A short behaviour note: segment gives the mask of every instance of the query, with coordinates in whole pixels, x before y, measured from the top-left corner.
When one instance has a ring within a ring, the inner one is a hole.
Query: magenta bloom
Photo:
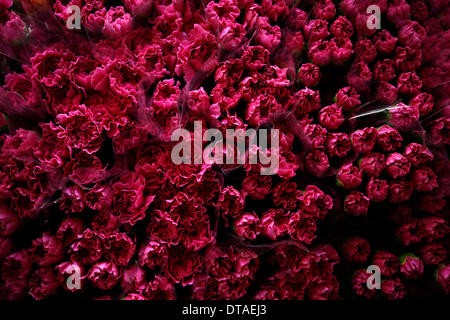
[[[440,286],[444,291],[447,295],[450,291],[450,268],[449,265],[441,267],[437,272],[437,276],[436,274],[437,281]]]
[[[397,42],[398,39],[391,34],[388,30],[382,29],[381,31],[377,32],[374,36],[374,43],[377,50],[380,54],[382,54],[386,55],[391,54],[394,50],[396,46]]]
[[[450,112],[449,9],[446,0],[201,0],[113,0],[0,0],[0,235],[0,300],[58,300],[65,298],[104,300],[316,300],[441,298],[449,294],[448,245]],[[381,268],[381,279],[373,290],[367,282],[376,280],[366,269],[374,265]]]
[[[88,278],[92,283],[95,286],[102,290],[112,289],[111,288],[116,285],[120,278],[119,270],[115,264],[108,262],[103,261],[101,262],[96,262],[91,269],[88,274]]]
[[[352,215],[357,216],[366,215],[370,205],[370,201],[369,198],[362,193],[357,191],[353,191],[345,198],[344,203],[344,207],[346,211],[347,212]]]
[[[262,228],[261,223],[259,218],[256,214],[252,213],[243,213],[234,223],[234,227],[236,234],[242,237],[247,239],[254,240],[261,232]]]
[[[379,266],[381,272],[383,276],[389,277],[393,275],[399,271],[400,264],[398,258],[393,254],[389,252],[385,251],[377,251],[373,256],[372,260],[373,264]]]
[[[2,0],[0,3],[0,8],[3,9],[9,8],[13,3],[13,0]]]
[[[360,97],[360,96],[354,88],[350,87],[346,87],[339,90],[336,96],[336,101],[337,105],[343,107],[345,111],[351,110],[352,109],[360,105],[361,104]]]
[[[354,52],[353,47],[353,45],[349,38],[341,37],[343,38],[337,37],[336,37],[331,40],[332,56],[332,62],[337,65],[342,65],[344,64],[350,59]]]
[[[359,166],[367,175],[375,177],[379,176],[384,169],[386,164],[385,163],[385,155],[381,153],[371,153],[362,157],[359,162]]]
[[[400,268],[400,272],[406,277],[415,279],[419,278],[423,275],[424,271],[424,266],[422,261],[417,257],[413,255],[407,255],[405,256],[400,258],[401,262]]]
[[[339,16],[332,24],[330,27],[330,30],[333,35],[338,38],[350,38],[353,34],[354,31],[353,26],[349,20],[344,16]]]
[[[301,82],[307,87],[313,87],[320,83],[319,82],[321,77],[320,68],[314,64],[308,63],[307,64],[303,64],[299,70],[297,75]]]
[[[406,157],[405,158],[402,154],[395,152],[390,154],[386,157],[386,166],[385,170],[388,175],[394,178],[403,177],[409,174],[410,170],[410,164]]]
[[[399,42],[403,44],[412,48],[420,48],[423,42],[426,38],[426,31],[418,22],[414,21],[409,21],[403,26],[399,32]]]
[[[362,171],[357,167],[350,163],[341,167],[336,177],[338,185],[341,186],[346,189],[356,189],[362,182]]]
[[[357,90],[365,93],[369,91],[370,82],[372,79],[372,73],[370,69],[367,64],[363,61],[354,62],[347,76],[347,81],[349,85],[353,87]]]
[[[376,90],[376,95],[377,101],[383,104],[388,105],[395,103],[398,98],[398,91],[397,87],[385,81],[381,81],[378,86]]]
[[[342,249],[344,256],[348,261],[358,263],[364,263],[370,253],[370,246],[369,242],[365,239],[360,237],[353,237],[344,242]]]
[[[342,112],[342,108],[337,106],[338,105],[334,104],[325,107],[320,110],[319,115],[319,120],[322,126],[326,128],[328,130],[335,130],[339,128],[341,126],[345,119]]]
[[[366,193],[369,199],[374,202],[379,202],[383,201],[387,198],[389,190],[389,186],[386,180],[374,178],[372,176],[366,186]]]
[[[390,279],[383,281],[382,280],[381,288],[383,293],[388,300],[398,300],[403,299],[403,298],[405,294],[405,288],[404,286],[398,278],[393,278],[395,279]]]
[[[31,276],[29,286],[29,292],[32,297],[37,300],[45,299],[54,294],[55,294],[58,288],[58,283],[53,269],[49,268],[40,268],[35,271]]]
[[[352,133],[350,137],[354,151],[358,153],[370,153],[375,145],[378,134],[376,128],[368,127],[361,130],[358,130]]]
[[[324,66],[329,64],[331,60],[332,54],[332,47],[330,46],[330,42],[325,40],[319,40],[311,44],[308,50],[308,56],[311,62],[319,66]]]
[[[433,159],[433,154],[424,146],[420,144],[416,143],[410,143],[410,144],[406,146],[404,153],[404,154],[412,165],[416,167],[420,167]]]
[[[418,109],[421,116],[425,116],[429,114],[433,110],[435,102],[433,96],[429,94],[425,93],[420,93],[410,100],[409,105],[413,107],[414,108]]]
[[[7,21],[0,22],[0,39],[7,43],[15,44],[19,42],[25,38],[27,34],[26,24],[19,15],[18,15],[13,11],[6,11],[5,9],[5,13]],[[13,0],[2,0],[0,3],[0,10],[3,7],[8,7],[12,4]]]
[[[380,81],[384,81],[388,82],[395,78],[396,75],[393,61],[389,59],[384,59],[386,60],[381,60],[377,61],[374,67],[373,73],[374,75],[374,79]]]
[[[395,180],[389,183],[389,201],[396,203],[407,201],[410,197],[414,189],[412,184],[410,181],[406,180]]]
[[[53,265],[58,262],[63,258],[63,248],[62,244],[55,236],[48,232],[46,232],[39,238],[33,240],[32,246],[30,252],[32,261],[44,267]]]
[[[409,106],[402,103],[399,103],[393,107],[389,110],[390,124],[400,129],[406,129],[410,128],[416,124],[419,117],[419,113],[418,109],[413,106]]]

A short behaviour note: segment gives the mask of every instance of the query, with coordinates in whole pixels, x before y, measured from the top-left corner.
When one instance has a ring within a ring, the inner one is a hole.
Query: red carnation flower
[[[384,154],[380,153],[371,153],[362,157],[359,162],[359,166],[367,175],[375,177],[378,177],[384,169],[385,167],[385,158]]]
[[[337,105],[343,107],[344,111],[348,111],[360,105],[361,104],[360,97],[360,96],[354,88],[350,87],[346,87],[339,90],[336,96],[336,101]]]
[[[319,113],[319,120],[322,126],[329,130],[335,130],[339,128],[341,126],[345,119],[342,113],[342,108],[337,106],[336,104],[333,104],[322,108]]]
[[[344,205],[345,211],[352,215],[357,216],[366,215],[369,208],[370,202],[369,198],[362,193],[357,191],[353,191],[345,198],[344,203]]]
[[[385,81],[381,81],[377,87],[376,95],[377,101],[378,101],[383,104],[389,105],[395,103],[398,97],[398,88],[393,85]]]
[[[262,226],[259,217],[254,213],[242,213],[235,221],[233,227],[237,235],[241,237],[246,239],[253,240],[260,234],[262,230]]]
[[[413,191],[413,186],[411,182],[406,180],[394,180],[396,181],[389,182],[389,201],[391,202],[398,203],[406,201],[409,199]]]
[[[420,93],[413,98],[409,101],[409,105],[419,110],[420,116],[425,116],[429,114],[433,110],[435,101],[434,100],[433,96],[427,93]]]
[[[372,127],[368,127],[363,129],[353,132],[350,137],[354,151],[357,153],[370,153],[374,147],[378,136],[378,131]]]
[[[330,42],[325,40],[318,40],[310,45],[308,51],[308,56],[311,62],[319,66],[325,66],[329,64],[331,60],[332,54],[332,49],[330,45]]]
[[[362,182],[362,171],[357,167],[350,163],[341,167],[336,177],[338,185],[339,185],[346,189],[354,189],[358,187]]]
[[[383,281],[382,280],[381,289],[386,298],[390,300],[399,300],[403,298],[406,293],[405,287],[404,286],[398,278],[393,278],[395,279],[388,279]]]
[[[414,255],[409,254],[405,256],[402,256],[400,259],[401,262],[400,271],[406,278],[413,279],[421,278],[424,272],[424,267],[423,263],[419,258]]]
[[[344,16],[339,16],[332,24],[330,27],[330,32],[337,38],[350,38],[353,34],[354,31],[353,26],[349,20]]]
[[[410,170],[410,164],[406,157],[405,158],[402,154],[395,152],[390,154],[386,157],[386,166],[385,170],[388,175],[394,178],[403,177],[409,174]]]
[[[383,29],[375,34],[373,40],[374,38],[374,43],[377,50],[380,54],[388,55],[392,53],[394,50],[396,46],[398,39],[393,36],[392,35],[388,30]]]
[[[360,237],[353,237],[343,242],[342,249],[345,259],[351,262],[358,263],[364,263],[367,259],[367,258],[370,253],[370,246],[369,242],[365,239]]]
[[[385,59],[383,60],[378,60],[375,65],[373,70],[374,78],[375,80],[388,82],[395,78],[396,75],[393,61],[389,59]]]
[[[320,68],[314,64],[308,63],[307,64],[303,64],[299,70],[297,75],[301,82],[307,87],[312,87],[317,86],[319,82],[321,77]]]
[[[369,199],[374,202],[379,202],[383,201],[387,198],[389,190],[389,186],[387,182],[387,181],[381,179],[377,179],[373,177],[372,176],[366,186],[366,193]]]
[[[393,254],[389,252],[385,251],[377,251],[373,256],[372,263],[380,268],[381,273],[383,276],[390,277],[392,276],[399,271],[400,263],[397,257]]]
[[[334,64],[338,65],[342,65],[348,61],[351,57],[353,54],[353,45],[349,38],[341,37],[343,38],[337,37],[332,39],[331,40],[330,45],[332,49],[331,55],[332,53],[332,55],[331,59]]]

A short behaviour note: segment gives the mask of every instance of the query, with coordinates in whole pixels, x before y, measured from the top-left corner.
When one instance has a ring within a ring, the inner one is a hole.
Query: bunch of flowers
[[[0,0],[0,276],[0,299],[42,299],[58,297],[101,299],[325,299],[436,297],[450,294],[449,226],[450,164],[448,157],[450,139],[449,78],[450,8],[445,0],[317,0],[155,0]],[[260,175],[261,164],[175,164],[172,160],[172,133],[181,127],[192,131],[195,121],[201,121],[203,130],[253,129],[270,128],[279,130],[279,167],[275,175]],[[377,266],[381,273],[381,289],[369,289],[367,266]],[[69,28],[71,19],[79,19],[80,28]],[[367,12],[369,6],[379,7],[380,14]]]

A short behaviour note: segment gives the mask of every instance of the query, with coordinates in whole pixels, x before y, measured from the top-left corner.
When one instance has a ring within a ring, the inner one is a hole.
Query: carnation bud
[[[388,175],[394,178],[404,177],[405,176],[409,174],[410,170],[410,164],[407,158],[405,157],[401,154],[397,152],[396,152],[389,154],[386,159],[386,166],[385,170]]]
[[[360,95],[358,93],[354,88],[350,87],[346,87],[341,89],[340,89],[336,95],[335,100],[337,105],[343,107],[344,111],[348,111],[360,105],[361,103],[360,99]]]
[[[300,81],[307,87],[313,87],[319,84],[319,83],[321,76],[320,69],[319,67],[315,65],[310,63],[306,63],[301,66],[298,72],[297,76]]]
[[[330,47],[330,42],[325,40],[318,40],[310,45],[308,51],[308,56],[311,62],[319,66],[325,66],[329,64],[331,60],[332,54],[331,45]]]
[[[384,169],[385,167],[385,158],[384,154],[380,153],[371,153],[362,157],[358,162],[358,164],[361,170],[365,173],[370,176],[376,177],[379,176]]]
[[[389,6],[387,13],[388,21],[398,26],[404,25],[404,21],[409,20],[411,15],[410,11],[410,7],[408,3],[404,0],[394,0]]]
[[[33,261],[41,266],[50,266],[58,262],[62,259],[64,254],[62,242],[49,232],[44,232],[41,237],[36,239],[32,241],[32,245],[30,251],[31,257]]]
[[[386,277],[390,277],[392,276],[399,271],[400,264],[399,260],[397,256],[387,251],[379,251],[374,254],[372,259],[372,263],[380,268],[381,274]]]
[[[412,184],[410,181],[406,180],[395,180],[393,181],[389,181],[389,201],[395,203],[400,203],[409,200],[410,197],[414,189]]]
[[[434,106],[434,98],[431,94],[425,93],[420,93],[417,95],[408,102],[410,106],[419,110],[420,116],[425,116],[429,114],[433,110]]]
[[[403,299],[403,298],[406,293],[404,285],[401,283],[400,279],[396,278],[391,278],[393,279],[387,279],[383,281],[382,280],[381,289],[385,297],[389,300],[399,300]]]
[[[343,242],[342,249],[345,259],[351,262],[360,263],[364,263],[367,259],[367,258],[370,253],[370,246],[369,242],[365,239],[360,237],[353,237]]]
[[[87,276],[94,286],[102,290],[108,290],[115,286],[120,279],[120,271],[114,263],[105,261],[99,261],[94,264],[89,272]]]
[[[330,44],[332,51],[332,57],[331,59],[334,64],[339,66],[340,65],[344,65],[352,56],[354,51],[353,50],[353,45],[350,39],[344,37],[340,38],[336,37],[331,40]]]
[[[26,37],[29,31],[25,23],[20,16],[13,11],[5,11],[5,15],[8,20],[4,23],[0,22],[0,39],[9,44],[17,44]],[[0,5],[1,8],[1,2]]]
[[[422,277],[422,276],[424,272],[424,267],[423,263],[418,257],[411,253],[407,253],[409,254],[402,255],[400,258],[400,271],[406,278],[411,279],[416,279]]]
[[[393,151],[399,148],[402,144],[403,139],[401,135],[396,129],[386,125],[384,125],[379,128],[378,129],[378,135],[377,144],[380,149],[384,151]]]
[[[357,191],[353,191],[348,195],[347,195],[344,201],[344,207],[345,211],[352,215],[357,216],[359,216],[366,215],[370,205],[370,201],[369,198],[362,193]]]
[[[422,87],[422,81],[417,75],[415,72],[406,72],[408,73],[404,73],[400,74],[397,80],[397,85],[399,93],[403,95],[409,96],[413,96],[419,94]]]
[[[447,295],[450,293],[450,265],[441,265],[435,273],[435,278],[438,283]]]
[[[236,219],[234,223],[233,228],[238,236],[251,240],[254,240],[261,232],[262,228],[261,223],[258,216],[254,213],[244,213]]]
[[[391,54],[394,50],[396,46],[398,39],[392,36],[387,30],[384,29],[380,31],[374,36],[374,43],[376,48],[379,53],[383,55],[387,55]]]
[[[352,133],[350,137],[354,151],[357,153],[370,153],[374,147],[376,143],[378,132],[376,128],[370,127],[366,127],[366,128],[358,130]]]
[[[347,75],[347,81],[349,85],[353,87],[360,92],[364,93],[368,93],[370,90],[370,85],[372,78],[372,73],[369,68],[367,64],[363,61],[355,61],[351,67]]]
[[[7,204],[3,203],[0,202],[0,236],[5,237],[7,237],[11,235],[18,229],[20,225],[20,221],[16,214],[14,214]]]
[[[414,126],[417,122],[419,118],[419,113],[418,109],[413,106],[409,106],[402,103],[400,103],[389,109],[388,118],[390,124],[397,128],[401,130],[405,130],[410,128]]]
[[[319,113],[319,118],[320,124],[328,130],[336,130],[341,126],[345,119],[342,112],[342,108],[337,106],[336,104],[333,104],[322,108]]]
[[[121,287],[124,292],[141,292],[145,290],[147,283],[145,270],[137,265],[129,265],[123,273],[121,280]]]
[[[338,173],[336,177],[338,185],[346,189],[356,189],[362,182],[362,171],[351,163],[344,165],[340,168]]]
[[[7,238],[0,237],[0,260],[4,258],[10,254],[13,248],[13,244],[14,245],[11,239]]]
[[[437,178],[437,176],[432,169],[426,166],[421,167],[412,171],[412,180],[415,190],[421,192],[429,192],[438,187]]]
[[[384,180],[371,177],[369,181],[366,186],[366,193],[368,197],[371,201],[378,202],[384,201],[387,197],[388,196],[389,188],[388,183]]]
[[[399,32],[399,39],[400,43],[406,46],[413,48],[420,48],[427,35],[426,30],[416,21],[409,21],[405,23]]]
[[[29,283],[29,292],[32,297],[37,300],[45,299],[54,294],[55,294],[59,286],[54,272],[52,268],[39,268],[32,274]]]
[[[383,104],[388,105],[392,104],[397,101],[398,93],[398,88],[393,85],[385,81],[381,81],[378,85],[376,91],[376,95],[377,101]]]

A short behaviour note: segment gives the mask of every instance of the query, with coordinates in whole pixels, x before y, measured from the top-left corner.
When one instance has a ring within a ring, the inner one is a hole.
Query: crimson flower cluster
[[[91,299],[400,299],[410,297],[438,297],[450,294],[449,226],[450,164],[448,157],[450,141],[449,77],[450,9],[446,0],[301,0],[119,0],[0,0],[0,299],[86,298]],[[173,164],[171,133],[180,128],[193,129],[194,121],[201,121],[203,130],[251,129],[268,128],[280,130],[279,167],[275,176],[260,175],[261,164]],[[367,287],[369,265],[381,268],[381,290]],[[368,6],[379,6],[381,29],[370,28]],[[70,6],[79,6],[81,30],[66,27],[71,14]],[[78,286],[69,285],[78,276]]]

